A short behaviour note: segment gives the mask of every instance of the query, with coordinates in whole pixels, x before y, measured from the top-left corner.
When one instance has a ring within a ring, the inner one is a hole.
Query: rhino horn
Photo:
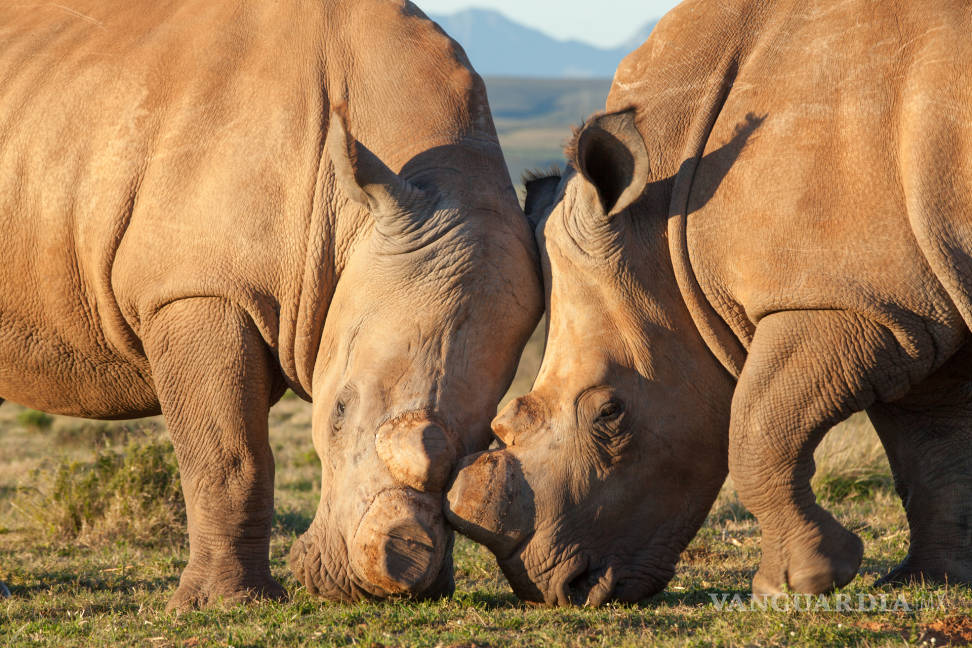
[[[397,481],[420,492],[442,492],[453,468],[461,455],[461,444],[441,426],[431,421],[423,420],[407,420],[398,422],[389,422],[382,426],[376,437],[376,449],[379,456]]]
[[[326,145],[326,149],[334,167],[335,175],[339,185],[348,198],[369,209],[375,220],[378,231],[387,236],[392,237],[414,231],[420,226],[427,212],[424,208],[433,203],[430,195],[393,171],[376,155],[351,135],[348,128],[349,116],[347,105],[343,102],[332,107]]]
[[[643,138],[637,127],[634,108],[623,111],[598,115],[589,120],[577,134],[575,142],[567,151],[575,169],[596,189],[605,215],[610,218],[625,210],[641,196],[647,183],[650,168],[648,152]]]

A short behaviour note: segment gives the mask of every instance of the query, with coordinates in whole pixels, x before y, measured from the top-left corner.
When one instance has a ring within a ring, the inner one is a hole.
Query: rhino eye
[[[618,419],[623,414],[624,408],[623,403],[614,399],[612,399],[602,405],[598,413],[597,422],[602,423],[612,422]]]
[[[346,406],[343,400],[339,399],[335,406],[332,418],[332,428],[335,430],[340,430],[343,424],[345,416]]]
[[[330,422],[332,431],[339,431],[343,426],[349,411],[354,409],[358,398],[355,388],[351,385],[346,385],[337,395]]]

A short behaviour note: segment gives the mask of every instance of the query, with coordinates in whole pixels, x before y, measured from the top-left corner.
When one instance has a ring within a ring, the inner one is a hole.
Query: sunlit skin
[[[792,591],[819,595],[853,580],[863,559],[864,543],[818,503],[810,486],[814,449],[831,427],[858,411],[866,411],[883,442],[911,528],[909,554],[885,581],[972,582],[972,416],[969,404],[972,244],[967,215],[972,204],[972,85],[949,72],[972,61],[971,18],[964,3],[942,0],[920,7],[906,2],[775,2],[686,0],[665,18],[644,45],[626,58],[617,71],[605,113],[593,116],[577,132],[566,154],[571,167],[561,176],[533,178],[527,187],[527,210],[537,219],[550,321],[545,357],[534,389],[499,414],[492,426],[505,447],[466,459],[448,495],[450,523],[494,552],[518,595],[559,604],[641,599],[663,588],[729,472],[740,499],[761,524],[763,557],[751,583],[757,596]]]

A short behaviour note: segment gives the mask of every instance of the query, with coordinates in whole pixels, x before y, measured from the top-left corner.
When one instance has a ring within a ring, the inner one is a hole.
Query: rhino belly
[[[51,413],[91,418],[133,418],[158,413],[159,408],[146,363],[133,349],[126,350],[127,357],[113,347],[100,329],[97,305],[87,302],[84,293],[68,288],[70,272],[61,273],[59,281],[37,284],[30,280],[31,274],[21,267],[21,272],[0,270],[0,398]]]
[[[7,338],[16,336],[25,341],[18,332],[5,330],[1,333],[5,339],[0,348],[0,397],[36,409],[55,414],[100,419],[119,419],[136,418],[158,414],[159,406],[150,380],[140,371],[123,360],[94,357],[82,349],[63,345],[34,337],[29,344],[8,344]]]

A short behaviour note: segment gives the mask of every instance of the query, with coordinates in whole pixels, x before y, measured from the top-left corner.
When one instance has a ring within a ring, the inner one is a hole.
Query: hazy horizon
[[[460,0],[412,0],[427,13],[452,14],[472,7],[499,11],[512,20],[541,31],[559,40],[577,40],[603,48],[614,48],[622,44],[647,22],[661,17],[677,4],[678,0],[611,0],[599,3],[575,0]]]

